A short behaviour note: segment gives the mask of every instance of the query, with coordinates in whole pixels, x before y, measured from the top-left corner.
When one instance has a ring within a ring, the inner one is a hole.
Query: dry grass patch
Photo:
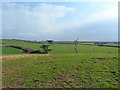
[[[3,56],[0,57],[1,61],[3,59],[6,59],[2,61],[5,61],[14,60],[19,58],[28,57],[33,57],[44,56],[48,56],[52,54],[30,54],[26,55],[15,55]]]

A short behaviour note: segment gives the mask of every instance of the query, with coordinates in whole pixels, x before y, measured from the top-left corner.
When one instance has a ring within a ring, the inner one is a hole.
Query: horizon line
[[[77,40],[80,42],[120,42],[119,40],[117,41],[108,41],[96,40]],[[21,39],[0,39],[1,40],[17,40],[30,41],[45,41],[50,39],[43,40],[33,40]],[[51,39],[51,40],[55,41],[59,41],[60,43],[60,41],[63,42],[61,41],[66,42],[71,42],[72,41],[73,42],[75,40],[55,40]]]

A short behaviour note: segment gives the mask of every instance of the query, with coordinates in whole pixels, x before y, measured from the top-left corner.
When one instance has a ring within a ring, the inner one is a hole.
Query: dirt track
[[[4,60],[2,61],[5,61],[14,60],[20,58],[26,57],[30,57],[43,56],[49,56],[51,54],[31,54],[27,55],[14,55],[4,56],[0,56],[0,59],[6,59]],[[2,60],[0,60],[1,62]]]

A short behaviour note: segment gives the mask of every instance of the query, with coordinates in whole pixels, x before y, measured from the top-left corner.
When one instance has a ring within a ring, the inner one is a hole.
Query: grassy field
[[[117,53],[118,52],[118,48],[110,47],[105,47],[97,46],[83,45],[78,45],[79,53]],[[49,53],[53,54],[74,54],[75,53],[74,49],[74,45],[70,44],[54,44],[49,47],[52,49],[52,52]],[[19,46],[30,48],[32,48],[36,50],[41,50],[41,51],[43,50],[39,47],[43,44],[39,43],[32,43],[20,41],[13,41],[5,40],[3,41],[7,43],[2,45],[5,46],[10,45],[14,45]],[[13,54],[14,53],[19,54],[22,53],[20,54],[24,53],[20,50],[16,49],[15,48],[12,52],[12,53],[8,53],[12,50],[8,50],[12,48],[4,47],[3,50],[3,55],[6,54]]]
[[[3,78],[3,88],[118,88],[118,48],[112,47],[88,46],[90,45],[80,45],[78,46],[79,52],[79,54],[75,54],[74,47],[73,45],[67,44],[52,44],[50,48],[54,50],[47,56],[39,56],[38,54],[32,55],[34,54],[28,54],[31,56],[24,57],[14,58],[15,56],[20,55],[27,55],[21,51],[17,49],[5,47],[2,50],[4,58],[2,59],[3,67],[3,72],[2,70]],[[38,43],[30,43],[21,41],[17,42],[11,42],[3,41],[7,43],[2,45],[15,45],[32,48],[37,50],[38,49],[39,49],[40,44]],[[7,56],[11,56],[12,54],[13,58],[10,57],[6,58]]]
[[[110,45],[115,46],[119,46],[119,44],[103,44],[106,45]]]
[[[24,52],[21,50],[9,47],[2,47],[2,53],[3,55],[16,54],[22,54]]]

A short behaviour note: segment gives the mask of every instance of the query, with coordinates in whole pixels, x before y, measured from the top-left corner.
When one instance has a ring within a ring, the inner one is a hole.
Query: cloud
[[[80,26],[83,26],[89,24],[98,22],[102,22],[112,20],[116,20],[117,22],[118,18],[118,7],[117,6],[113,6],[113,7],[106,8],[103,10],[99,11],[95,11],[92,13],[87,14],[89,15],[84,15],[84,14],[81,16],[80,14],[79,17],[83,17],[84,17],[84,21],[83,19],[82,23],[78,23],[82,25]],[[80,18],[80,19],[81,19],[82,18]],[[80,21],[80,20],[79,19],[79,21]]]
[[[56,27],[56,23],[57,19],[64,17],[65,17],[65,15],[69,12],[75,11],[74,10],[74,8],[69,8],[64,6],[60,6],[49,4],[44,4],[46,3],[40,4],[37,6],[33,8],[30,8],[29,6],[21,5],[22,4],[9,3],[5,4],[7,3],[3,4],[4,8],[3,13],[3,32],[4,34],[8,34],[8,36],[21,37],[25,37],[26,39],[26,36],[33,38],[32,37],[34,38],[35,34],[37,36],[41,35],[42,34],[57,34],[58,32],[59,27]],[[29,34],[31,33],[34,34],[34,35]],[[4,35],[3,36],[4,38]]]
[[[118,0],[59,0],[61,1],[57,0],[2,0],[2,2],[111,2],[120,1]]]
[[[89,21],[91,22],[104,20],[117,18],[118,16],[118,7],[116,6],[111,8],[110,8],[106,10],[99,12],[93,13],[90,17]]]
[[[116,26],[118,12],[117,11],[117,6],[107,7],[103,9],[100,11],[93,10],[94,12],[89,11],[91,12],[84,13],[84,10],[83,10],[74,6],[74,5],[70,7],[64,5],[43,3],[38,4],[35,6],[34,7],[19,3],[3,3],[3,23],[2,21],[3,26],[2,31],[3,29],[3,38],[12,38],[27,39],[36,40],[34,39],[45,40],[51,38],[52,38],[55,40],[70,40],[76,37],[76,35],[80,38],[86,40],[84,39],[89,39],[93,40],[96,38],[96,39],[100,39],[105,40],[98,34],[106,33],[107,32],[111,35],[110,33],[112,32],[112,36],[111,38],[115,36],[113,35],[116,35],[116,31],[114,34],[113,30],[114,31],[118,30],[116,29],[117,25]],[[89,10],[91,10],[89,6],[87,6],[85,7]],[[108,28],[106,25],[110,27],[109,28],[110,32],[108,32]],[[72,17],[68,17],[71,15],[72,15]],[[105,37],[106,35],[104,34],[104,39]],[[76,10],[80,9],[79,11]],[[108,39],[109,38],[105,39],[108,40]],[[98,38],[95,37],[100,37]]]
[[[2,38],[2,9],[0,7],[0,38]]]

